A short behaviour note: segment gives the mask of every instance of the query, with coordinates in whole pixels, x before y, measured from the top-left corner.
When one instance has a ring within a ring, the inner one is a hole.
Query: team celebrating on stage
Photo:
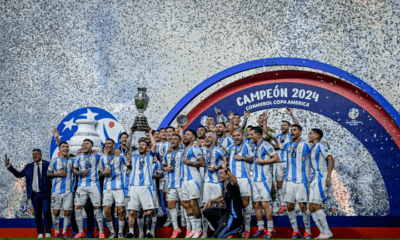
[[[314,127],[308,134],[308,141],[301,138],[303,129],[289,108],[285,111],[292,117],[293,125],[288,121],[282,121],[279,133],[268,127],[268,116],[266,111],[258,117],[258,126],[245,126],[251,113],[245,112],[243,124],[239,115],[229,112],[229,120],[217,122],[209,115],[206,125],[195,130],[191,129],[184,130],[182,126],[163,128],[157,131],[150,129],[137,145],[131,145],[133,132],[121,134],[118,149],[113,139],[107,139],[101,153],[93,150],[93,142],[89,138],[84,140],[77,156],[70,156],[68,142],[59,142],[57,130],[53,131],[61,153],[51,161],[46,174],[52,180],[51,197],[51,207],[55,237],[66,238],[73,210],[79,233],[74,233],[74,238],[82,238],[86,236],[83,229],[83,208],[89,197],[92,204],[100,238],[132,238],[136,236],[135,221],[139,228],[139,237],[154,238],[157,216],[162,216],[162,205],[167,216],[166,226],[172,225],[171,239],[182,235],[186,238],[229,238],[236,236],[247,238],[272,238],[276,232],[273,218],[272,201],[279,202],[279,214],[287,213],[293,230],[292,238],[312,239],[310,221],[311,216],[320,231],[318,239],[333,238],[321,205],[327,198],[334,162],[328,142],[322,141],[323,131]],[[305,231],[301,234],[298,228],[296,208],[301,211]],[[251,217],[254,213],[257,223],[257,231],[251,231]],[[59,226],[61,209],[64,213],[63,232],[59,233]],[[103,219],[105,219],[109,234],[105,235]],[[186,232],[181,234],[181,227],[186,227]],[[117,214],[118,222],[113,218]]]

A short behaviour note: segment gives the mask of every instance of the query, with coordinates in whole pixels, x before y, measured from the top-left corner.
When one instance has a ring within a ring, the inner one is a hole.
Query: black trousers
[[[38,234],[44,234],[44,228],[46,228],[46,233],[50,233],[51,234],[52,221],[51,212],[51,200],[43,193],[33,193],[31,199],[34,210],[35,219],[37,231]],[[43,219],[44,221],[44,226],[43,223]]]
[[[238,232],[243,231],[244,227],[244,219],[242,215],[238,216],[234,216],[228,213],[225,209],[217,208],[208,208],[203,211],[204,216],[216,230],[213,235],[213,238],[226,238],[230,235],[234,234]]]

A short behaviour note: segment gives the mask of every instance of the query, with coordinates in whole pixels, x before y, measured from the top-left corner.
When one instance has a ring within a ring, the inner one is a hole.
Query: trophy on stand
[[[135,96],[135,105],[139,113],[139,114],[135,119],[134,123],[131,129],[132,129],[133,132],[138,131],[143,131],[145,132],[149,130],[149,127],[147,119],[144,115],[144,111],[147,109],[149,98],[146,92],[147,89],[142,87],[138,87],[138,92]]]

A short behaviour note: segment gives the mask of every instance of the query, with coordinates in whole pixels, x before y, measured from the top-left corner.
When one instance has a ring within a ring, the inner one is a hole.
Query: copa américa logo
[[[57,127],[59,134],[60,141],[65,141],[69,143],[71,148],[70,140],[78,130],[78,125],[76,121],[80,119],[91,119],[96,121],[94,127],[94,131],[97,133],[101,140],[101,145],[104,145],[106,139],[109,138],[114,139],[117,148],[119,145],[119,135],[123,132],[123,128],[116,118],[110,113],[103,109],[94,107],[84,107],[86,108],[81,108],[74,111],[69,114],[61,121]],[[58,157],[60,153],[54,137],[52,139],[50,150],[50,155],[51,159]],[[87,138],[91,138],[89,135]]]

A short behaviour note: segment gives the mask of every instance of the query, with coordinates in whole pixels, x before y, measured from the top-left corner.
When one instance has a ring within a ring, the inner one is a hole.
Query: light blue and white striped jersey
[[[271,172],[272,168],[272,164],[267,164],[261,165],[256,162],[256,158],[260,158],[263,160],[267,160],[269,159],[276,153],[273,148],[271,144],[263,140],[262,140],[260,144],[255,146],[254,163],[254,182],[262,182],[266,184],[267,180],[272,180],[272,174]]]
[[[182,184],[182,178],[183,164],[182,159],[183,153],[183,149],[178,149],[177,151],[165,154],[164,159],[162,164],[168,167],[172,166],[174,167],[174,171],[168,174],[168,188],[181,188]]]
[[[190,166],[183,163],[182,174],[182,180],[194,180],[200,183],[201,183],[202,179],[201,173],[199,168]],[[183,151],[183,157],[185,157],[191,162],[198,162],[199,157],[203,157],[203,153],[197,145],[193,145],[186,147]]]
[[[155,154],[157,153],[150,151],[150,153],[144,156],[140,156],[139,154],[135,154],[133,155],[132,168],[132,172],[130,178],[130,185],[135,186],[152,186],[152,167],[154,159]]]
[[[310,153],[310,147],[308,143],[300,139],[297,143],[290,142],[284,145],[285,151],[282,152],[282,158],[286,158],[287,162],[286,175],[286,181],[291,181],[294,183],[308,183],[310,175],[310,161],[307,155]]]
[[[250,163],[243,161],[242,160],[238,161],[234,158],[235,155],[239,155],[248,158],[253,158],[254,156],[254,150],[250,146],[248,143],[243,143],[240,145],[232,144],[229,149],[230,156],[229,163],[229,167],[232,173],[235,177],[245,178],[249,178],[250,176]]]
[[[221,148],[226,149],[224,150],[228,151],[229,147],[234,144],[234,140],[232,136],[227,136],[229,137],[219,138],[218,141],[218,147]]]
[[[108,154],[103,154],[101,157],[103,169],[105,170],[110,169],[111,171],[111,175],[105,177],[104,186],[103,190],[116,189],[124,189],[123,172],[123,165],[128,166],[130,165],[128,161],[125,156],[121,154],[117,157],[114,156],[114,153],[112,156],[108,156]]]
[[[67,159],[63,159],[60,157],[59,157],[52,159],[52,160],[48,168],[48,171],[53,173],[58,171],[63,170],[67,173],[65,177],[54,177],[52,180],[52,188],[51,192],[54,193],[61,193],[61,194],[65,193],[74,192],[74,178],[72,170],[74,162],[74,158],[72,158],[68,157]]]
[[[167,142],[161,143],[159,151],[160,156],[163,156],[161,157],[165,156],[165,153],[166,155],[168,149],[172,147],[171,146],[169,142],[170,141],[165,141]]]
[[[204,177],[204,182],[217,183],[219,182],[218,177],[218,171],[212,172],[209,171],[208,167],[211,166],[219,166],[223,163],[224,159],[227,155],[225,151],[218,147],[214,146],[213,146],[211,150],[207,150],[206,146],[200,149],[202,150],[205,160],[206,164],[205,168]]]
[[[83,186],[97,186],[100,192],[100,187],[99,176],[98,172],[104,170],[101,161],[101,157],[98,153],[93,153],[89,155],[84,155],[83,153],[78,156],[77,156],[75,161],[73,165],[74,167],[79,169],[79,171],[88,170],[88,174],[85,176],[79,176],[78,183],[78,187]]]
[[[291,142],[291,134],[289,132],[286,134],[281,133],[279,134],[272,132],[272,137],[278,140],[278,143],[280,150],[277,152],[280,157],[282,155],[282,151],[284,151],[284,147],[287,143]],[[280,162],[285,162],[286,160],[286,158],[280,158]]]
[[[313,171],[312,178],[312,179],[316,178],[321,179],[327,177],[328,171],[329,162],[327,158],[328,156],[332,155],[330,150],[328,148],[325,143],[319,142],[318,142],[312,146],[310,155],[311,159],[311,166]]]
[[[163,143],[164,142],[160,141],[158,142],[157,143],[157,149],[156,147],[157,151],[156,149],[157,153],[157,156],[159,161],[162,161],[162,158],[160,157],[164,156],[160,154],[162,154],[161,151],[161,150]]]

